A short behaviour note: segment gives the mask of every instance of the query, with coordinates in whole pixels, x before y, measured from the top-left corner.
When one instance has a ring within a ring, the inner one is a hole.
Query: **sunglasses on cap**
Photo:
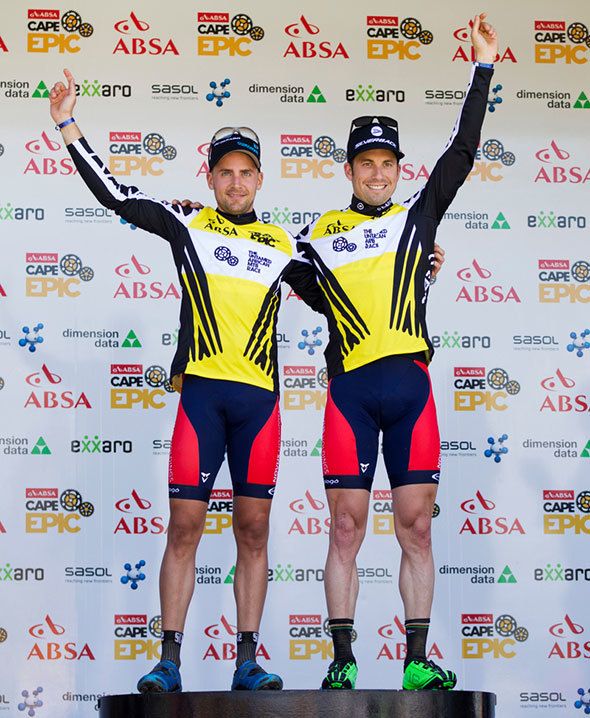
[[[216,131],[211,140],[211,144],[223,139],[231,137],[235,135],[252,140],[260,145],[259,139],[256,133],[251,128],[245,127],[225,127]]]
[[[351,134],[354,130],[374,124],[378,124],[398,130],[398,124],[396,120],[390,117],[384,116],[363,116],[353,119],[351,123],[350,132]]]

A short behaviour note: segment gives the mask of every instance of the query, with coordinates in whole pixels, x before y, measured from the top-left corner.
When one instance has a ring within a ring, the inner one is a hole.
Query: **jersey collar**
[[[217,213],[229,221],[235,224],[240,225],[253,223],[257,221],[257,217],[254,210],[246,213],[236,215],[227,213],[220,210],[221,209],[216,209]]]
[[[368,205],[360,200],[353,194],[350,206],[350,209],[367,216],[379,217],[386,213],[393,204],[391,197],[386,203],[379,206]]]

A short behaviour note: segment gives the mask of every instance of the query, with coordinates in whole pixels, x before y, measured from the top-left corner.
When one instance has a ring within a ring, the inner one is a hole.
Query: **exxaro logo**
[[[552,490],[544,490],[542,495],[544,516],[544,534],[563,534],[572,532],[576,534],[590,534],[590,491],[584,490],[575,495],[573,490],[556,489]]]
[[[145,21],[138,18],[135,13],[131,11],[129,18],[121,20],[114,24],[114,28],[117,32],[123,35],[118,41],[113,51],[113,55],[118,52],[128,55],[164,55],[169,52],[175,55],[180,55],[171,38],[165,41],[158,37],[151,37],[149,35],[143,35],[150,29],[150,25]]]
[[[148,282],[139,280],[151,273],[151,268],[147,265],[140,262],[133,254],[130,261],[119,265],[114,270],[117,275],[123,279],[116,289],[113,298],[136,299],[165,299],[169,297],[180,299],[180,293],[173,283],[166,284],[159,281]]]
[[[319,42],[316,37],[320,32],[320,28],[312,23],[302,14],[298,21],[286,26],[284,30],[290,39],[289,43],[282,57],[292,57],[298,59],[334,59],[338,57],[345,59],[349,59],[349,55],[343,45],[339,41],[336,45],[334,42],[326,41]]]
[[[335,163],[342,163],[346,161],[346,151],[341,148],[337,148],[334,140],[325,134],[313,140],[312,135],[294,134],[281,134],[281,177],[289,179],[294,178],[298,179],[310,174],[312,178],[331,179],[335,174],[333,170]]]
[[[587,26],[581,22],[575,21],[568,24],[564,21],[556,20],[534,20],[535,63],[546,64],[554,64],[563,62],[568,65],[573,63],[578,65],[587,63],[590,44],[590,37]]]
[[[521,301],[514,287],[510,287],[507,289],[501,285],[494,285],[489,287],[481,283],[486,281],[492,277],[492,272],[488,269],[483,267],[475,258],[470,266],[462,268],[457,272],[457,276],[464,284],[458,294],[456,300],[457,302],[462,301],[478,303],[506,303],[510,300],[520,304]]]
[[[572,166],[569,162],[565,162],[570,159],[570,153],[558,146],[554,139],[549,146],[541,149],[535,153],[535,156],[541,163],[533,182],[544,182],[548,184],[561,184],[565,183],[578,184],[583,184],[590,180],[590,167],[583,168],[579,165]]]
[[[456,330],[451,333],[446,329],[442,335],[432,335],[431,339],[434,349],[487,349],[491,348],[491,336],[482,335],[484,336],[463,334]]]
[[[529,637],[529,630],[523,626],[518,626],[514,617],[509,614],[498,615],[495,620],[493,614],[462,614],[461,618],[462,650],[462,657],[466,659],[482,659],[488,654],[492,654],[493,659],[504,658],[513,658],[517,655],[514,649],[518,643],[524,643]]]
[[[43,221],[45,218],[45,210],[41,207],[26,207],[14,206],[11,202],[7,202],[4,206],[0,205],[0,221],[30,221],[28,220]],[[3,149],[1,144],[0,147],[0,157],[3,153]]]
[[[131,85],[127,84],[120,84],[102,83],[96,80],[91,83],[84,79],[81,84],[76,83],[76,96],[98,97],[103,98],[120,97],[127,98],[131,96]]]
[[[116,176],[128,176],[137,171],[143,176],[147,175],[158,176],[164,173],[162,166],[165,161],[173,160],[178,153],[174,146],[167,144],[163,136],[155,131],[143,135],[143,141],[141,132],[129,131],[131,132],[109,132],[109,139],[109,171]]]
[[[252,54],[251,43],[261,41],[265,34],[262,27],[254,24],[253,20],[247,14],[241,13],[235,15],[230,19],[229,13],[223,12],[198,12],[197,17],[197,54],[207,56],[218,56],[223,53],[227,53],[231,57],[236,55],[244,57]]]
[[[527,227],[532,228],[563,229],[586,229],[586,217],[583,215],[558,215],[551,209],[548,213],[542,210],[535,214],[531,214],[527,216]]]
[[[535,568],[533,572],[534,581],[553,582],[574,582],[583,581],[590,582],[590,567],[565,567],[560,563],[553,565],[548,563],[542,568]]]
[[[456,29],[453,33],[453,37],[463,44],[458,46],[452,58],[452,61],[459,60],[466,62],[474,62],[476,59],[475,54],[475,50],[471,44],[471,32],[474,22],[470,20],[468,25]],[[515,55],[511,48],[508,45],[504,50],[500,50],[497,54],[494,60],[495,63],[500,63],[505,61],[509,61],[513,63],[517,62]]]
[[[505,516],[497,516],[493,513],[483,515],[476,518],[475,514],[481,514],[484,512],[493,512],[496,508],[496,504],[490,500],[485,498],[478,489],[475,496],[466,500],[460,504],[461,510],[470,515],[465,520],[459,531],[460,535],[466,533],[473,535],[488,535],[492,534],[501,535],[509,535],[513,533],[526,534],[518,518],[508,518]]]
[[[377,631],[379,643],[382,638],[387,639],[381,646],[377,656],[377,660],[383,659],[404,661],[407,652],[406,639],[406,630],[402,621],[396,614],[392,623],[387,624],[380,626]],[[427,659],[431,659],[444,660],[444,656],[436,643],[432,643],[426,650],[426,655]]]
[[[140,656],[149,661],[158,661],[160,657],[162,623],[160,614],[152,617],[148,625],[147,614],[115,614],[114,619],[114,660],[135,660]]]
[[[261,221],[279,224],[306,225],[312,223],[321,216],[321,212],[295,209],[287,207],[275,207],[270,210],[264,210],[259,213]]]
[[[573,303],[585,303],[590,302],[590,263],[585,260],[577,260],[572,262],[568,259],[538,259],[539,279],[539,303],[559,303],[563,300]]]
[[[81,258],[73,253],[63,254],[60,260],[57,253],[49,253],[27,252],[26,257],[26,297],[46,297],[53,294],[61,298],[65,296],[72,298],[80,295],[79,287],[82,282],[86,283],[91,281],[94,277],[94,270],[89,266],[85,266]]]
[[[380,59],[387,60],[391,56],[397,55],[399,60],[418,60],[423,56],[417,51],[423,46],[429,46],[433,41],[434,37],[431,31],[422,27],[422,23],[418,19],[411,17],[406,17],[400,22],[398,16],[377,16],[371,15],[366,17],[367,53],[367,59]]]
[[[80,51],[78,43],[81,39],[90,37],[93,33],[93,27],[90,23],[83,21],[79,13],[73,10],[67,11],[60,15],[60,10],[29,9],[27,15],[27,52],[46,53],[53,49],[57,48],[59,53],[76,53]]]

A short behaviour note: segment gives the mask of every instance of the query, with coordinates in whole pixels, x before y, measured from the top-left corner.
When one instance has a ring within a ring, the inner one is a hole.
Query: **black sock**
[[[238,632],[236,638],[237,653],[236,662],[236,667],[239,668],[245,661],[256,661],[256,656],[257,644],[259,636],[258,632]]]
[[[352,638],[352,634],[354,619],[344,618],[342,619],[329,619],[328,624],[333,641],[334,651],[334,661],[355,661],[351,646]]]
[[[179,668],[181,663],[180,658],[180,650],[183,637],[183,633],[176,631],[166,630],[162,632],[162,641],[161,660],[170,660]]]
[[[405,621],[407,652],[404,664],[404,668],[413,660],[426,660],[426,642],[430,622],[430,618],[421,618],[419,619],[409,619]]]

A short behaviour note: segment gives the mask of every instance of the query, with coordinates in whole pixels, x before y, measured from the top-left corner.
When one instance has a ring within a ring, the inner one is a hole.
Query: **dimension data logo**
[[[417,18],[407,17],[400,22],[398,16],[370,16],[366,17],[367,59],[381,59],[386,60],[395,55],[398,60],[419,60],[422,56],[419,50],[433,42],[434,36],[430,30],[423,28],[422,23]]]
[[[225,12],[198,12],[197,17],[197,54],[204,56],[218,56],[225,53],[231,57],[238,55],[243,57],[252,54],[252,43],[258,42],[264,38],[265,33],[263,28],[255,23],[250,16],[244,13],[240,13],[233,16],[230,22],[230,14]]]
[[[482,229],[511,229],[510,225],[504,214],[500,212],[491,216],[486,212],[473,211],[467,212],[447,212],[443,215],[443,219],[449,221],[460,221],[466,229],[473,229],[477,230]]]
[[[257,83],[253,83],[248,87],[248,91],[252,94],[261,95],[269,95],[283,103],[299,103],[326,104],[326,98],[324,94],[317,84],[310,89],[306,90],[304,86],[286,85],[262,85]]]
[[[462,577],[461,580],[467,581],[473,584],[515,584],[518,582],[508,564],[500,571],[496,578],[496,570],[493,566],[473,565],[453,566],[445,564],[438,569],[439,573],[446,576],[453,577],[451,580],[460,580],[454,577]]]
[[[560,303],[564,301],[570,303],[590,303],[590,263],[584,259],[580,259],[572,261],[568,259],[538,259],[539,303]]]
[[[153,35],[153,31],[149,32],[150,26],[145,20],[139,19],[135,13],[131,11],[130,16],[115,23],[114,28],[120,35],[116,45],[113,51],[113,54],[119,53],[136,56],[143,55],[164,55],[169,52],[175,55],[180,55],[172,39],[163,40],[159,37]]]
[[[83,20],[79,13],[73,10],[66,11],[62,14],[57,10],[28,9],[27,14],[27,53],[47,53],[54,49],[61,54],[65,52],[72,53],[78,53],[81,48],[79,44],[80,40],[91,37],[94,30],[91,24]]]
[[[522,448],[529,450],[533,450],[537,453],[546,450],[552,451],[555,458],[578,458],[578,441],[562,439],[556,440],[537,440],[529,438],[522,442]],[[587,444],[580,456],[584,458],[590,457],[590,455],[587,450]]]
[[[544,64],[587,64],[589,56],[589,35],[587,26],[583,23],[578,21],[569,22],[562,20],[534,20],[534,51],[535,63]]]
[[[573,95],[569,92],[556,89],[548,91],[546,90],[533,90],[521,89],[516,94],[517,99],[526,101],[539,100],[543,101],[548,108],[557,109],[590,109],[590,101],[586,92],[582,91]]]
[[[312,23],[303,15],[301,15],[298,22],[293,23],[285,27],[284,31],[289,37],[290,41],[283,55],[283,58],[288,57],[299,59],[333,59],[338,58],[349,59],[349,55],[341,42],[327,41],[320,41],[317,36],[320,32],[320,28]]]

